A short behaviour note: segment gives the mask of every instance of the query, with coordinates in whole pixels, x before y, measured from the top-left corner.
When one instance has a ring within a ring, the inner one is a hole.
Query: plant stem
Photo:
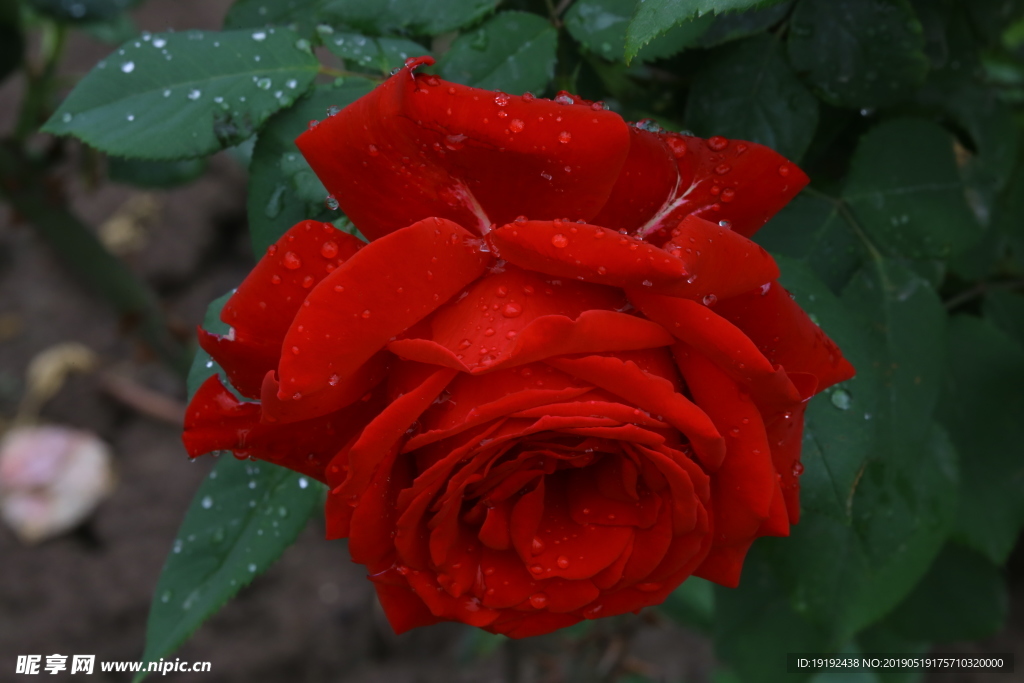
[[[175,370],[182,375],[187,375],[192,356],[169,331],[155,295],[119,259],[109,252],[83,222],[47,193],[47,178],[36,165],[26,158],[17,142],[0,142],[0,198],[6,199],[16,212],[30,221],[63,261],[132,323],[140,336]]]
[[[944,302],[944,307],[948,310],[952,310],[990,291],[1004,289],[1009,290],[1024,289],[1024,278],[1015,280],[998,282],[981,282],[970,288],[952,297]]]

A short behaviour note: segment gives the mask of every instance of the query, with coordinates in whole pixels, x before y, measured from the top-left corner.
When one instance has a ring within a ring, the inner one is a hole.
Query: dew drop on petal
[[[565,235],[559,233],[554,235],[551,239],[551,244],[557,248],[565,248],[568,244],[568,240]]]
[[[285,253],[282,262],[285,267],[290,270],[296,270],[300,268],[302,264],[301,260],[298,255],[290,251]]]

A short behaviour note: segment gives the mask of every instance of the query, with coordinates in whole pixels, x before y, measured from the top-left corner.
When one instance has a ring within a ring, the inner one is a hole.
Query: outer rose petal
[[[336,451],[357,432],[364,417],[359,410],[330,414],[310,420],[279,426],[262,424],[260,420],[260,404],[241,402],[225,388],[216,375],[207,379],[195,394],[186,412],[183,439],[190,456],[195,457],[218,450],[230,450],[240,457],[250,456],[289,468],[325,482],[325,467]]]
[[[567,277],[595,283],[622,287],[633,286],[644,281],[660,286],[684,281],[688,272],[683,261],[648,243],[596,225],[568,223],[561,220],[547,221],[531,220],[511,223],[490,232],[487,238],[494,246],[502,258],[523,268],[559,277]]]
[[[298,393],[294,412],[273,416],[288,421],[311,417],[341,408],[352,400],[348,382],[365,362],[392,338],[423,318],[484,272],[489,257],[479,252],[469,233],[450,221],[435,218],[425,220],[388,235],[368,245],[324,280],[309,295],[294,319],[285,339],[276,398],[288,402]]]
[[[771,362],[782,366],[791,374],[795,372],[809,373],[818,379],[815,394],[836,383],[851,378],[856,372],[835,344],[824,332],[796,303],[785,289],[775,282],[768,287],[756,289],[719,303],[715,311],[742,330],[758,347]]]
[[[671,133],[666,134],[641,132],[640,135],[659,136],[675,159],[678,173],[675,184],[660,208],[638,225],[615,225],[659,243],[666,241],[671,230],[685,217],[691,214],[713,222],[728,221],[734,231],[744,236],[751,236],[795,196],[810,181],[803,171],[769,148],[758,144],[715,137],[708,140]],[[628,176],[621,176],[612,196],[618,203],[641,191],[637,188],[646,183],[663,184],[664,170],[660,164],[645,172],[640,169]],[[629,213],[610,203],[598,218],[608,217],[610,221],[625,221]],[[631,220],[636,221],[642,217],[634,212]]]
[[[630,146],[627,126],[619,115],[580,104],[564,104],[484,91],[416,74],[408,66],[370,93],[300,136],[295,142],[321,180],[364,234],[374,239],[428,216],[441,216],[486,233],[491,223],[504,224],[523,214],[535,219],[590,219],[605,203]],[[429,57],[413,61],[413,66],[434,63]]]
[[[792,408],[811,395],[803,395],[781,366],[774,366],[742,331],[708,307],[694,301],[651,294],[640,289],[630,292],[630,299],[652,320],[661,324],[678,338],[714,362],[733,379],[748,389],[760,407],[771,414]]]
[[[361,248],[365,243],[329,224],[308,220],[292,226],[264,255],[222,309],[221,319],[233,327],[230,335],[218,336],[199,329],[199,343],[224,368],[234,387],[249,398],[259,398],[264,377],[268,371],[275,369],[281,354],[281,346],[292,319],[313,287]]]

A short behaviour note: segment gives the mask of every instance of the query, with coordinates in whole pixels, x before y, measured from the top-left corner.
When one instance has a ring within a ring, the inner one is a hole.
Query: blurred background
[[[98,661],[140,659],[148,609],[159,573],[191,497],[213,462],[208,457],[190,464],[178,437],[186,397],[184,377],[174,369],[176,353],[185,354],[208,303],[238,284],[253,265],[246,223],[246,168],[238,153],[222,152],[205,164],[181,167],[171,189],[139,188],[139,177],[76,144],[68,144],[45,178],[32,178],[12,152],[2,159],[0,178],[8,193],[60,198],[134,278],[150,287],[169,328],[164,344],[139,342],[147,310],[85,286],[104,274],[74,272],[21,211],[0,200],[0,426],[11,439],[18,429],[40,424],[72,428],[76,433],[23,434],[32,439],[19,447],[32,455],[51,449],[50,465],[9,465],[5,477],[56,477],[79,456],[93,465],[94,489],[68,493],[84,515],[29,507],[4,512],[6,524],[0,525],[0,680],[14,680],[15,657],[24,654],[95,654]],[[324,542],[322,521],[317,515],[283,558],[195,633],[177,655],[184,660],[213,662],[210,674],[169,674],[172,680],[349,682],[506,681],[643,680],[700,683],[716,679],[716,661],[709,637],[652,611],[634,619],[600,621],[593,629],[512,644],[458,625],[443,625],[393,637],[360,567],[349,562],[344,542]],[[134,27],[116,22],[73,30],[59,37],[40,25],[27,33],[25,52],[35,70],[45,69],[54,39],[67,42],[55,67],[63,92],[124,39],[124,30],[220,29],[231,0],[150,0],[129,13]],[[1009,617],[1002,632],[981,642],[943,644],[951,652],[1016,652],[1019,672],[1024,663],[1024,555],[1019,542],[1007,568],[1010,591]],[[0,85],[0,139],[18,138],[26,149],[44,149],[48,143],[25,117],[26,72],[18,71]],[[1024,674],[945,673],[926,676],[928,682],[1024,680]],[[91,680],[128,680],[129,675],[95,672]],[[110,459],[80,454],[107,451],[92,436],[109,446]]]

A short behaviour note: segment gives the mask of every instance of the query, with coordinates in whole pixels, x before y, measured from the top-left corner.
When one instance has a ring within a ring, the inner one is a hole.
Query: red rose
[[[190,404],[184,440],[192,456],[222,448],[279,464],[325,481],[331,489],[326,510],[330,538],[348,537],[353,560],[366,565],[395,630],[455,619],[514,637],[540,634],[589,618],[615,615],[658,603],[691,574],[734,587],[749,544],[760,535],[785,535],[798,516],[799,453],[805,400],[854,372],[839,350],[778,285],[775,261],[747,238],[805,185],[803,172],[764,146],[715,138],[706,140],[627,125],[617,114],[563,93],[554,101],[490,93],[413,73],[422,58],[368,95],[299,137],[298,147],[370,244],[311,220],[298,224],[271,248],[222,311],[233,332],[223,338],[200,331],[200,339],[247,401],[240,401],[214,376],[203,385]]]

